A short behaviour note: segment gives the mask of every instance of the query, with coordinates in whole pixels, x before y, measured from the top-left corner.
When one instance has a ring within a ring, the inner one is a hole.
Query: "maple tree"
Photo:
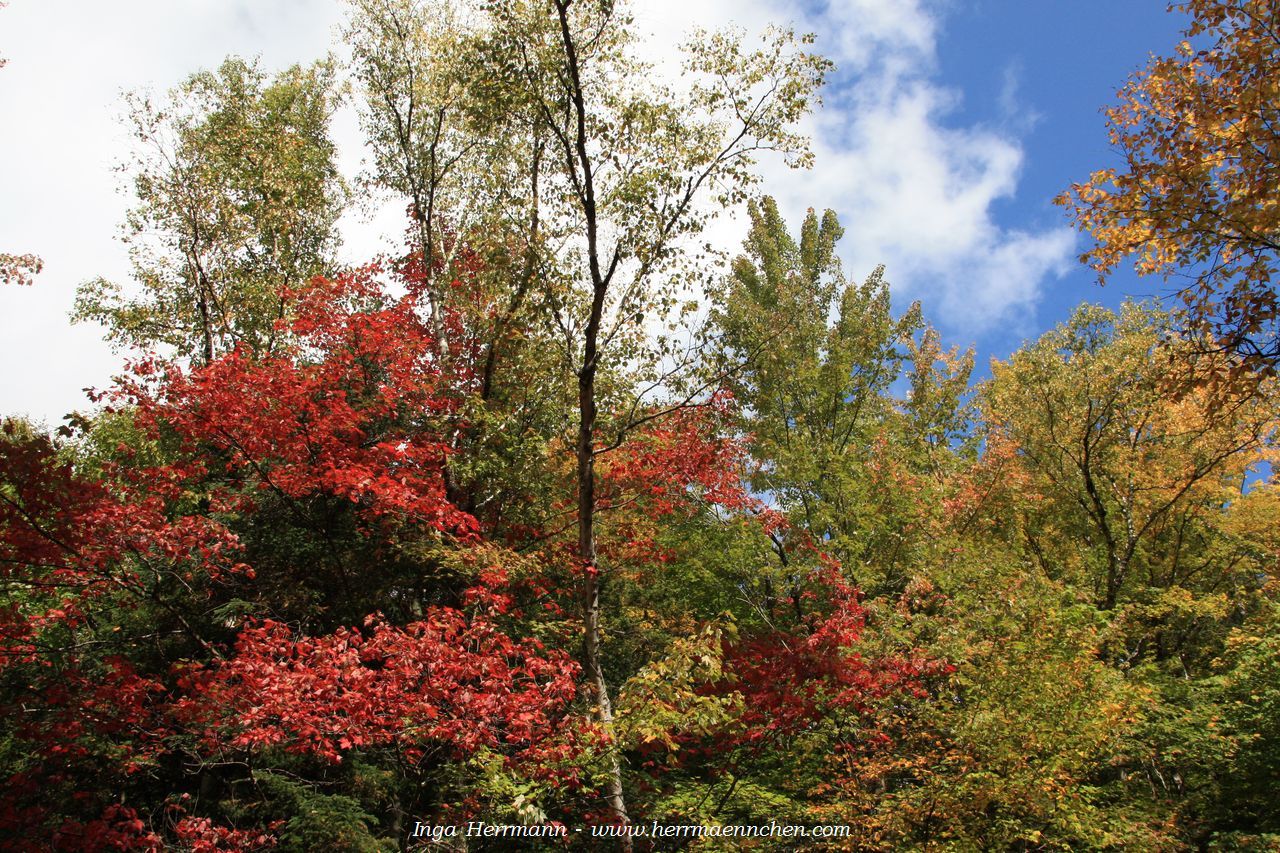
[[[518,749],[541,767],[575,751],[573,735],[551,742],[576,690],[576,665],[535,641],[510,641],[500,624],[512,603],[503,592],[502,555],[477,549],[479,524],[444,498],[444,449],[431,414],[451,408],[449,378],[441,377],[428,330],[412,306],[422,296],[411,284],[400,301],[385,297],[371,270],[309,285],[304,318],[290,324],[294,349],[255,358],[240,350],[190,371],[148,360],[114,394],[133,439],[96,450],[86,461],[105,478],[91,479],[47,438],[7,425],[0,513],[6,585],[24,590],[5,611],[5,677],[10,687],[23,682],[43,696],[41,714],[27,716],[18,736],[48,758],[10,770],[5,831],[32,838],[62,820],[61,834],[86,850],[110,843],[120,808],[99,801],[106,788],[77,795],[79,822],[40,803],[39,790],[89,778],[89,765],[116,756],[120,790],[156,783],[167,757],[184,748],[196,767],[277,746],[333,763],[354,750],[386,751],[417,775],[447,759]],[[470,545],[458,558],[473,572],[432,584],[421,577],[421,561],[439,549],[438,535]],[[220,837],[217,828],[189,822],[176,825],[178,837]],[[87,435],[92,447],[125,427],[108,418],[104,431]],[[312,565],[307,538],[324,544],[327,560]],[[127,812],[140,840],[155,836],[154,814],[144,833],[135,813]],[[371,614],[395,602],[399,612],[394,626]],[[255,536],[254,521],[273,525],[270,545]],[[359,559],[359,587],[345,559]],[[105,816],[86,815],[97,801]]]
[[[1078,226],[1097,241],[1081,258],[1104,278],[1130,255],[1138,273],[1191,278],[1179,291],[1194,327],[1207,331],[1213,346],[1237,355],[1245,369],[1273,374],[1280,354],[1275,285],[1280,226],[1274,194],[1280,183],[1276,107],[1280,72],[1277,30],[1280,14],[1273,3],[1256,0],[1192,0],[1169,6],[1190,16],[1184,39],[1171,56],[1155,57],[1118,92],[1118,102],[1106,111],[1110,141],[1124,159],[1121,166],[1102,169],[1058,198]]]

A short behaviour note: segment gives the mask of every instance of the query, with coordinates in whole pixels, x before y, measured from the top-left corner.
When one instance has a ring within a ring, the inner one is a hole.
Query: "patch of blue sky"
[[[957,0],[942,7],[937,51],[939,76],[964,92],[949,121],[1004,127],[1018,139],[1024,154],[1016,191],[995,201],[990,216],[1003,228],[1034,230],[1064,223],[1066,214],[1051,200],[1074,182],[1085,181],[1094,170],[1120,165],[1120,156],[1108,143],[1102,109],[1113,101],[1116,90],[1154,54],[1168,54],[1179,40],[1187,18],[1156,1],[1118,2],[1103,0],[1060,2],[1013,0]],[[1004,357],[1031,335],[1038,334],[1066,320],[1076,305],[1086,300],[1116,308],[1126,298],[1141,298],[1168,293],[1171,286],[1156,278],[1139,279],[1128,267],[1118,270],[1104,288],[1097,285],[1095,273],[1074,260],[1060,277],[1042,284],[1029,329],[998,325],[978,337],[980,371],[985,369],[986,356]],[[1080,234],[1074,255],[1084,250],[1088,237]]]

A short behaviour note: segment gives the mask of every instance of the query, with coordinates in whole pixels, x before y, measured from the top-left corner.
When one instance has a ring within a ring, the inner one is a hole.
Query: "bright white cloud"
[[[1017,140],[993,129],[948,127],[941,122],[951,104],[950,93],[917,79],[901,81],[894,89],[877,89],[869,96],[854,95],[849,109],[826,114],[817,125],[818,172],[782,183],[789,209],[830,206],[839,212],[848,232],[842,249],[849,272],[864,271],[884,262],[897,293],[924,300],[928,313],[958,333],[974,336],[1011,321],[1023,323],[1036,303],[1043,280],[1068,270],[1075,237],[1065,226],[1037,232],[1004,229],[995,222],[992,209],[997,200],[1014,195],[1024,154]]]
[[[0,72],[0,113],[6,120],[0,139],[0,250],[41,254],[46,267],[32,288],[0,288],[0,415],[22,413],[55,424],[64,412],[86,407],[82,387],[105,387],[122,362],[101,340],[101,330],[91,325],[70,326],[66,318],[78,283],[97,276],[126,280],[129,267],[124,247],[115,238],[129,202],[112,167],[124,160],[131,143],[119,122],[122,91],[144,88],[165,90],[200,68],[215,67],[227,54],[262,55],[265,66],[275,68],[320,57],[330,48],[330,29],[340,13],[332,0],[115,0],[109,3],[12,0],[0,13],[0,53],[10,61]]]
[[[958,126],[948,121],[963,94],[937,82],[935,52],[938,28],[944,24],[936,10],[917,0],[836,0],[819,16],[800,23],[818,33],[819,45],[843,68],[857,72],[847,85],[829,94],[826,108],[813,122],[818,167],[815,172],[775,183],[788,209],[797,214],[807,207],[831,207],[839,212],[847,234],[842,250],[848,273],[859,275],[882,262],[898,295],[924,300],[927,315],[962,337],[972,337],[1011,324],[1027,330],[1044,281],[1068,271],[1076,237],[1066,226],[1037,231],[1006,229],[996,222],[992,207],[1015,193],[1025,154],[1017,134],[1028,125],[1008,121],[1003,127]],[[1005,105],[1016,96],[1016,70],[1010,70],[1000,97]]]
[[[1014,196],[1025,155],[1018,135],[1029,130],[1035,115],[1017,109],[1017,67],[1008,68],[996,99],[1005,119],[997,126],[959,126],[949,121],[964,94],[938,81],[936,51],[939,28],[945,25],[938,5],[921,0],[832,0],[818,12],[787,0],[654,0],[644,3],[636,21],[655,32],[647,51],[659,59],[690,25],[711,26],[730,20],[751,31],[773,22],[817,35],[817,48],[838,64],[822,110],[808,122],[818,162],[813,172],[792,173],[776,163],[765,163],[766,187],[794,222],[809,208],[835,208],[847,230],[840,250],[848,274],[861,277],[883,262],[898,297],[924,300],[926,315],[963,339],[1012,325],[1027,333],[1044,282],[1069,270],[1076,237],[1065,225],[1038,231],[1003,228],[992,213],[997,202]],[[714,226],[715,237],[731,241],[741,238],[742,225],[730,219]]]
[[[874,79],[891,80],[932,69],[935,53],[937,20],[925,10],[918,0],[836,0],[824,12],[808,22],[816,25],[811,29],[822,39],[821,47],[846,70],[867,75]]]

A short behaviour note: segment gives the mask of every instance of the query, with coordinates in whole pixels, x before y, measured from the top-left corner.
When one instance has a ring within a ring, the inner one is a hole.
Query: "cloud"
[[[857,274],[884,262],[898,295],[922,299],[929,314],[959,334],[977,336],[1006,323],[1026,324],[1038,300],[1043,281],[1068,271],[1076,237],[1064,227],[1033,231],[1004,228],[995,221],[993,207],[998,200],[1013,197],[1025,154],[1016,139],[995,130],[978,127],[947,127],[942,121],[952,104],[952,94],[919,79],[902,79],[894,88],[875,88],[870,94],[854,92],[847,110],[822,118],[815,134],[819,166],[815,173],[782,184],[787,206],[794,211],[810,206],[836,208],[847,231],[842,250],[848,272]]]
[[[715,20],[732,20],[750,30],[768,22],[791,22],[798,31],[816,33],[818,48],[838,64],[824,96],[825,107],[807,123],[817,157],[814,171],[795,174],[776,164],[765,164],[766,186],[794,222],[809,208],[835,208],[847,230],[840,251],[848,274],[858,278],[883,262],[898,297],[923,300],[927,315],[956,335],[972,338],[997,329],[1028,328],[1045,281],[1068,272],[1074,251],[1074,233],[1064,226],[1038,230],[1007,228],[996,221],[996,203],[1014,198],[1025,156],[1019,135],[1030,129],[1029,110],[1017,104],[1017,66],[1007,68],[999,98],[1003,120],[999,126],[958,125],[951,121],[965,93],[937,81],[937,36],[945,23],[939,6],[919,0],[835,0],[819,8],[769,0],[747,0],[728,6],[715,0],[666,0],[645,6],[662,10],[639,16],[639,24],[661,24],[655,45],[671,45],[678,23],[708,25]]]
[[[1014,197],[1025,154],[1018,134],[1028,127],[1008,120],[1002,127],[964,126],[949,122],[964,94],[937,81],[936,44],[941,21],[938,8],[900,0],[858,0],[832,3],[812,20],[820,41],[839,65],[856,71],[856,76],[841,76],[825,111],[814,121],[818,168],[811,176],[785,184],[789,207],[830,206],[840,213],[848,234],[843,250],[849,272],[856,273],[883,262],[898,294],[923,300],[927,314],[955,333],[974,337],[1007,325],[1028,326],[1045,281],[1069,270],[1075,237],[1065,226],[1039,230],[1010,229],[996,222],[996,202]],[[1012,113],[1016,99],[1017,69],[1009,68],[1001,100]]]
[[[73,4],[17,0],[0,11],[0,52],[10,61],[0,72],[0,112],[7,120],[0,140],[0,251],[38,253],[46,266],[31,288],[3,288],[0,296],[0,415],[26,414],[55,424],[64,412],[87,406],[83,386],[105,387],[122,362],[101,340],[102,330],[92,325],[70,326],[67,318],[76,285],[97,275],[127,282],[130,267],[124,246],[115,239],[130,201],[112,167],[124,160],[133,143],[118,120],[122,112],[121,91],[143,88],[165,91],[198,69],[216,67],[227,54],[262,55],[264,66],[273,69],[322,57],[330,44],[330,26],[338,18],[339,6],[330,0],[292,0],[269,3],[217,0],[134,0]]]
[[[1019,60],[1014,60],[1005,66],[1002,73],[1002,83],[997,102],[1002,123],[1016,132],[1023,133],[1030,131],[1040,122],[1043,116],[1024,102],[1020,96],[1022,64]]]
[[[814,29],[828,55],[837,60],[844,70],[884,80],[889,80],[909,76],[923,69],[932,69],[934,63],[938,20],[926,12],[919,0],[837,0],[810,20],[817,25]]]

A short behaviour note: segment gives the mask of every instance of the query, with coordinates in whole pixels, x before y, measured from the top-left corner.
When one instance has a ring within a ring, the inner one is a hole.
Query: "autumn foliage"
[[[28,689],[6,701],[21,725],[12,733],[33,755],[5,784],[4,833],[10,839],[43,837],[55,848],[112,849],[183,843],[194,849],[254,849],[277,838],[269,819],[256,830],[237,829],[175,811],[202,785],[234,790],[266,765],[299,761],[324,776],[341,764],[371,762],[414,777],[486,755],[533,783],[572,791],[590,785],[589,755],[604,743],[576,709],[580,671],[558,628],[543,641],[529,634],[539,609],[561,624],[573,597],[556,588],[556,562],[572,559],[553,542],[533,561],[486,541],[485,526],[446,498],[445,469],[461,450],[450,442],[471,377],[441,370],[446,359],[414,306],[421,293],[409,282],[402,297],[390,298],[373,269],[317,281],[297,297],[304,310],[286,328],[288,348],[261,356],[241,348],[198,368],[145,359],[105,399],[117,414],[106,416],[121,439],[89,437],[87,462],[69,462],[70,446],[7,423],[0,522],[6,580],[21,592],[4,611],[4,678]],[[665,571],[653,520],[696,517],[708,508],[758,515],[763,507],[741,487],[744,445],[721,431],[733,400],[724,395],[653,421],[605,457],[600,506],[617,514],[602,552],[638,573]],[[907,665],[892,676],[843,653],[862,628],[855,594],[831,577],[843,604],[809,618],[789,639],[762,634],[724,650],[727,668],[710,688],[743,694],[749,707],[725,746],[796,728],[825,711],[910,685],[917,670]],[[294,555],[255,539],[257,518],[270,519],[271,536],[301,540]],[[117,789],[156,798],[144,816],[113,798]],[[307,565],[306,539],[321,539],[333,565]],[[62,790],[71,809],[52,806],[45,793]],[[475,790],[459,794],[478,809]],[[21,710],[34,697],[39,711]]]
[[[743,251],[722,268],[694,250],[704,192],[721,204],[749,199],[754,155],[777,149],[801,163],[810,155],[794,128],[829,65],[788,32],[770,31],[758,47],[726,34],[694,47],[684,96],[653,85],[631,52],[630,21],[610,4],[491,2],[478,28],[416,0],[352,1],[348,32],[373,160],[365,185],[402,195],[408,217],[404,255],[345,270],[331,259],[340,190],[326,123],[336,70],[327,63],[269,78],[239,59],[190,80],[173,97],[190,111],[135,114],[143,140],[174,142],[170,157],[135,165],[134,258],[141,300],[100,281],[82,287],[77,311],[133,347],[126,371],[56,431],[5,418],[0,449],[0,850],[363,851],[429,849],[417,827],[485,823],[581,829],[541,848],[599,849],[584,830],[601,825],[847,825],[851,832],[804,849],[899,850],[1274,849],[1280,838],[1273,798],[1279,763],[1277,388],[1257,362],[1273,348],[1270,104],[1271,8],[1254,2],[1192,2],[1189,42],[1133,79],[1109,117],[1127,167],[1098,173],[1065,201],[1099,243],[1085,257],[1103,276],[1133,252],[1143,272],[1197,271],[1187,304],[1218,338],[1151,303],[1087,306],[974,381],[974,352],[946,347],[919,303],[898,307],[882,267],[855,281],[840,268],[836,214],[810,211],[794,234],[772,198],[750,200]],[[1230,392],[1169,381],[1211,365]],[[678,849],[721,850],[710,837],[682,839]],[[705,283],[701,307],[688,301],[687,283]],[[669,849],[639,836],[619,848]],[[467,849],[512,849],[474,838]]]
[[[1280,217],[1273,198],[1280,181],[1276,106],[1280,91],[1280,42],[1277,35],[1280,12],[1267,0],[1194,0],[1172,6],[1190,17],[1184,39],[1170,56],[1154,58],[1119,91],[1116,104],[1107,109],[1110,142],[1123,158],[1121,166],[1101,169],[1059,198],[1078,226],[1097,242],[1081,257],[1104,278],[1130,256],[1138,274],[1189,277],[1178,289],[1192,319],[1208,334],[1213,345],[1243,357],[1248,368],[1273,371],[1277,354],[1277,305],[1275,284]]]

